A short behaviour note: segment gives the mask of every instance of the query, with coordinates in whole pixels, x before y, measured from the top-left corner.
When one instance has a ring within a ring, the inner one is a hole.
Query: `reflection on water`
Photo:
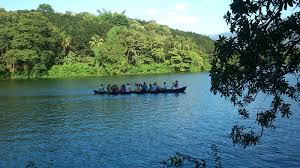
[[[207,160],[209,168],[214,164],[210,148],[211,144],[217,144],[221,151],[220,155],[222,164],[226,167],[295,167],[300,165],[300,152],[297,148],[300,144],[299,117],[297,113],[289,120],[278,120],[276,131],[267,131],[259,145],[245,149],[233,146],[228,135],[233,124],[240,119],[232,105],[218,96],[213,95],[209,92],[210,82],[207,72],[196,74],[176,74],[137,76],[129,76],[56,80],[14,81],[0,81],[0,167],[24,167],[29,161],[33,161],[38,167],[157,167],[161,166],[159,162],[175,154],[176,151]],[[154,82],[174,81],[179,80],[182,85],[189,85],[185,94],[167,94],[121,95],[117,96],[111,95],[94,96],[91,91],[101,83],[106,84],[110,83],[135,82],[139,81]],[[294,106],[295,111],[299,111],[299,106]]]

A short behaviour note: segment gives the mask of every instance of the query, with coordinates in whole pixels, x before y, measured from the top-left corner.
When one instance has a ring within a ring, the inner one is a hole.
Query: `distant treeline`
[[[185,32],[172,29],[164,25],[160,25],[153,21],[143,21],[126,17],[125,12],[119,13],[114,13],[104,10],[98,10],[98,15],[85,12],[73,14],[72,12],[60,13],[55,12],[51,6],[47,4],[42,4],[35,10],[30,10],[7,11],[4,9],[0,9],[0,78],[30,78],[53,77],[87,76],[112,74],[147,73],[177,72],[202,71],[210,68],[210,59],[214,49],[214,42],[205,36],[190,32]]]

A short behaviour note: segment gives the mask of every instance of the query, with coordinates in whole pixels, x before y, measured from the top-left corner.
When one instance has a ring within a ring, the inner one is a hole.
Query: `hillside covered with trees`
[[[76,14],[71,12],[61,13],[57,13],[49,4],[42,4],[35,10],[29,10],[7,11],[4,9],[0,9],[0,79],[19,78],[65,77],[76,76],[87,76],[117,74],[146,73],[179,72],[185,72],[202,71],[210,68],[210,59],[214,49],[214,42],[205,36],[194,33],[174,30],[164,25],[160,25],[153,21],[143,21],[129,18],[124,13],[114,13],[104,10],[98,10],[98,15],[85,12]]]

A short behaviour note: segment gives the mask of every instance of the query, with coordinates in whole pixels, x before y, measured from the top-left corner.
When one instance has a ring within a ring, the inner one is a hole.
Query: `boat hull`
[[[103,92],[95,90],[94,89],[94,94],[97,95],[119,95],[136,94],[152,94],[169,93],[184,93],[187,87],[185,87],[187,86],[176,89],[168,89],[164,90],[152,91],[145,91],[137,92],[135,91],[122,93],[122,92],[115,93],[103,91]]]

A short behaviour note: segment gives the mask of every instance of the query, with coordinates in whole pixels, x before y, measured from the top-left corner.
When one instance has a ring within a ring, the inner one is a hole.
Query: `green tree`
[[[6,79],[9,75],[9,73],[7,69],[4,64],[5,63],[1,63],[0,61],[0,80],[1,78]]]
[[[77,63],[77,56],[74,52],[70,51],[66,57],[64,57],[64,61],[63,59],[64,64],[73,64]]]
[[[68,48],[70,45],[71,41],[71,37],[67,35],[63,34],[60,36],[62,37],[61,46],[62,46],[64,55],[68,53],[66,52]]]
[[[110,22],[111,23],[116,26],[127,26],[129,25],[129,21],[127,17],[125,16],[125,12],[127,11],[124,11],[120,13],[113,13],[110,11],[104,9],[100,10],[98,8],[97,12],[99,13],[99,18],[100,16],[101,20]]]
[[[104,40],[98,35],[93,35],[95,36],[92,36],[91,40],[89,42],[91,48],[98,47],[100,47],[102,44]]]
[[[94,56],[98,58],[96,60],[95,58],[95,63],[96,65],[100,64],[100,67],[103,63],[103,58],[101,54],[100,53],[101,47],[103,44],[104,40],[98,35],[94,35],[89,42],[90,47],[94,53]],[[99,63],[97,61],[98,59]]]
[[[143,32],[144,30],[145,32],[145,30],[144,26],[137,21],[138,20],[129,20],[129,28],[132,29]]]
[[[173,72],[175,65],[171,65],[176,60],[174,55],[179,55],[178,59],[183,71],[193,71],[202,66],[201,61],[205,62],[208,59],[202,59],[206,55],[206,49],[214,45],[212,42],[206,46],[204,41],[205,37],[198,34],[189,33],[171,29],[167,26],[159,24],[153,21],[148,22],[129,18],[125,15],[125,11],[121,13],[112,13],[111,11],[103,10],[99,11],[99,15],[95,15],[87,12],[73,13],[68,12],[64,13],[55,12],[49,4],[42,4],[35,10],[24,10],[12,11],[0,10],[0,61],[1,67],[0,72],[1,78],[5,78],[9,77],[13,78],[44,77],[48,75],[51,77],[64,77],[68,75],[74,67],[74,75],[82,68],[88,69],[77,74],[89,75],[92,70],[97,70],[91,75],[100,74],[138,73],[161,72]],[[179,43],[182,47],[178,51],[174,51],[174,47],[178,47]],[[60,75],[54,75],[58,71]]]
[[[57,44],[59,35],[53,30],[54,26],[48,23],[47,18],[40,13],[36,12],[21,11],[17,13],[7,13],[4,22],[6,23],[1,25],[2,28],[0,32],[0,40],[2,44],[1,51],[2,59],[6,66],[13,73],[27,78],[31,77],[32,73],[37,70],[46,71],[50,66],[54,64],[54,59],[53,55],[57,54],[59,46]],[[37,68],[37,64],[41,64],[40,68]],[[40,73],[34,73],[37,74],[42,74]]]
[[[113,14],[112,22],[114,25],[119,26],[127,26],[129,25],[128,18],[123,14],[125,13],[120,14],[116,13]]]
[[[13,64],[13,71],[18,70],[19,72],[23,72],[26,77],[26,78],[30,78],[31,71],[38,59],[38,55],[36,51],[35,50],[25,49],[21,50],[17,49],[11,49],[6,52],[3,57],[4,57],[4,59],[8,61],[12,64]]]
[[[124,53],[128,61],[128,64],[133,65],[135,65],[139,63],[143,54],[143,42],[145,38],[145,35],[141,32],[132,29],[122,28],[120,34],[119,32],[118,38],[125,49],[126,47],[125,53]]]
[[[160,35],[156,33],[152,32],[149,32],[146,40],[145,43],[147,46],[144,48],[148,48],[149,52],[147,55],[151,56],[152,60],[157,63],[161,63],[164,62],[165,58],[165,52],[164,45],[166,41],[167,37],[167,36]]]
[[[262,134],[264,129],[269,128],[275,128],[275,119],[280,115],[284,118],[289,118],[291,114],[290,103],[286,101],[286,97],[299,102],[300,85],[299,81],[300,61],[300,52],[299,48],[300,38],[300,14],[299,9],[300,5],[300,1],[292,0],[273,1],[271,0],[258,1],[250,0],[234,0],[230,6],[231,10],[224,16],[230,27],[231,32],[237,36],[228,38],[222,37],[216,43],[216,48],[211,71],[211,91],[216,94],[219,93],[229,99],[238,109],[239,114],[245,118],[252,117],[247,105],[255,101],[257,94],[265,94],[273,98],[272,102],[269,108],[259,110],[254,116],[262,132],[255,132],[246,127],[235,125],[232,130],[231,137],[234,143],[242,144],[244,146],[256,144]],[[288,76],[293,73],[296,77],[294,78],[295,82],[290,82]],[[290,15],[284,18],[283,13],[291,8],[295,10],[289,10]]]
[[[46,12],[48,12],[53,13],[54,11],[54,10],[51,5],[47,4],[43,3],[45,4],[40,4],[37,9],[37,11]]]
[[[193,60],[190,54],[191,54],[190,51],[184,50],[180,48],[174,48],[173,50],[169,52],[169,53],[171,60],[171,65],[174,67],[175,71],[180,72],[187,72],[191,70],[191,65],[192,67]]]
[[[156,32],[159,28],[159,24],[154,21],[151,21],[144,26],[146,30],[152,32]]]

